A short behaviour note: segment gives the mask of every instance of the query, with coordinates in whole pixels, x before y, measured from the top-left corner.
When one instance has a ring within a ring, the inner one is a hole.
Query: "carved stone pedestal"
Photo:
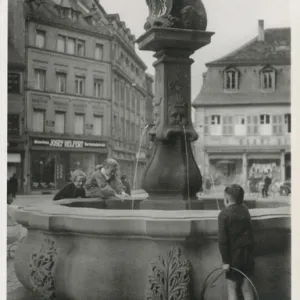
[[[154,109],[153,113],[154,125],[150,131],[154,144],[153,154],[144,173],[143,182],[143,188],[149,195],[149,200],[142,202],[140,208],[173,210],[178,209],[200,209],[202,203],[197,201],[196,194],[202,187],[202,177],[194,158],[190,142],[197,140],[198,136],[193,127],[191,119],[191,65],[193,61],[190,57],[196,50],[210,43],[212,33],[198,30],[190,30],[175,28],[153,27],[137,40],[140,49],[155,51],[155,56],[158,60],[154,63],[156,74]]]

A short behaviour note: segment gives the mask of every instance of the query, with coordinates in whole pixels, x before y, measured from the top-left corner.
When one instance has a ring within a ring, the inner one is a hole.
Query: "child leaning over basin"
[[[244,200],[244,189],[239,185],[233,184],[225,188],[224,195],[224,200],[225,208],[220,213],[218,217],[218,225],[219,247],[223,263],[223,269],[226,273],[226,279],[228,294],[228,300],[238,300],[237,287],[240,286],[245,300],[254,300],[254,296],[251,284],[243,275],[231,268],[238,269],[248,277],[252,278],[254,271],[254,236],[251,221],[251,217],[248,209],[243,202]]]
[[[83,187],[86,181],[86,175],[83,171],[79,170],[75,170],[72,174],[72,182],[68,183],[54,196],[53,200],[59,200],[69,198],[84,198],[86,197],[86,193],[84,188]]]

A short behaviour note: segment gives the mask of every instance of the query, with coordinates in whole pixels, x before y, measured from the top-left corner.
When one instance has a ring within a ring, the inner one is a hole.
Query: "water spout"
[[[189,159],[188,155],[187,140],[187,136],[185,127],[183,124],[182,128],[183,126],[184,137],[185,145],[186,161],[186,174],[187,184],[188,200],[189,210],[191,210],[190,196],[190,192],[189,177]]]
[[[149,124],[146,124],[144,128],[142,134],[140,138],[139,146],[137,154],[135,169],[134,174],[133,185],[133,189],[137,188],[136,187],[136,179],[137,171],[139,160],[141,148],[142,144],[146,131],[149,126]],[[132,201],[132,210],[134,207],[134,201]]]

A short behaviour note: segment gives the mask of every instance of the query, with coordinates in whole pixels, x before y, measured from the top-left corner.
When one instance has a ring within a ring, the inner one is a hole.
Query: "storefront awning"
[[[21,163],[21,155],[18,153],[8,153],[7,156],[7,163]]]

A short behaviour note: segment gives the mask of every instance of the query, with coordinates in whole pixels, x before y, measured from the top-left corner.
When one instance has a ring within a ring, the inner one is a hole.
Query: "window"
[[[64,53],[66,50],[66,37],[61,35],[58,35],[57,46],[57,51],[60,52]]]
[[[83,135],[84,133],[84,114],[75,114],[74,131],[75,134],[78,135]]]
[[[285,123],[285,129],[286,133],[291,133],[291,114],[289,113],[290,114],[286,114],[284,115]]]
[[[120,94],[121,100],[121,105],[124,106],[125,98],[125,88],[123,83],[121,83],[121,90]]]
[[[250,135],[257,135],[258,133],[258,116],[247,116],[247,133]]]
[[[8,75],[7,84],[8,82],[8,93],[19,94],[21,91],[21,77],[19,73],[13,73],[9,72]]]
[[[33,125],[32,123],[33,131],[36,132],[44,132],[44,125],[45,121],[44,119],[45,115],[45,111],[41,110],[34,110],[33,113]]]
[[[55,133],[57,133],[61,134],[65,133],[65,112],[61,111],[56,111],[55,114]]]
[[[62,73],[57,73],[56,76],[56,80],[57,92],[60,93],[66,93],[66,74]]]
[[[41,48],[45,48],[45,32],[40,30],[37,30],[36,33],[36,47]]]
[[[7,123],[7,134],[9,135],[18,136],[20,133],[20,118],[19,114],[8,114]]]
[[[209,117],[207,116],[205,116],[204,121],[204,135],[209,135]]]
[[[99,98],[103,97],[103,80],[99,79],[94,79],[94,97],[98,97]]]
[[[136,100],[137,109],[136,107],[137,114],[140,114],[140,101],[141,101],[139,97],[137,97],[137,102]]]
[[[272,121],[273,135],[281,135],[283,134],[282,125],[283,116],[281,115],[273,115],[272,117]]]
[[[241,136],[246,135],[246,119],[244,115],[237,115],[239,116],[235,116],[235,119],[234,132],[236,136]]]
[[[99,44],[96,44],[95,49],[95,59],[98,60],[103,60],[103,45]]]
[[[75,93],[78,95],[84,95],[85,89],[85,79],[84,77],[76,76],[75,83]]]
[[[98,115],[94,115],[93,133],[93,135],[99,136],[103,135],[103,116]]]
[[[81,40],[77,40],[77,55],[80,56],[84,56],[85,54],[85,41]]]
[[[129,111],[130,107],[130,91],[128,86],[126,86],[126,107]]]
[[[131,141],[135,141],[135,126],[132,122],[131,127]]]
[[[75,54],[75,46],[76,40],[73,38],[68,38],[67,41],[67,53],[73,55]]]
[[[224,72],[224,77],[225,85],[224,83],[225,89],[230,90],[237,90],[238,88],[238,83],[239,85],[238,79],[239,81],[239,75],[238,71],[234,69],[235,70],[228,70]]]
[[[210,134],[213,135],[221,135],[222,133],[221,120],[221,116],[219,115],[212,115],[210,119]]]
[[[272,133],[272,128],[270,120],[270,115],[266,114],[262,114],[261,116],[260,114],[260,134],[263,135],[271,135]]]
[[[135,108],[135,104],[136,100],[135,101],[136,95],[132,93],[132,97],[131,95],[132,99],[132,101],[131,108],[133,112]]]
[[[233,117],[231,116],[223,116],[223,132],[222,130],[223,135],[232,135],[233,133]]]
[[[122,141],[124,138],[124,131],[125,133],[124,128],[124,120],[122,117],[120,120],[120,134]]]
[[[115,138],[118,136],[118,120],[116,115],[114,115],[113,120],[113,134]]]
[[[126,121],[126,138],[128,142],[130,139],[130,125],[129,121]]]
[[[46,74],[45,70],[36,69],[34,70],[35,82],[35,89],[41,90],[45,90],[45,74]]]
[[[267,91],[274,90],[275,88],[275,70],[270,68],[264,68],[261,72],[261,89]]]

